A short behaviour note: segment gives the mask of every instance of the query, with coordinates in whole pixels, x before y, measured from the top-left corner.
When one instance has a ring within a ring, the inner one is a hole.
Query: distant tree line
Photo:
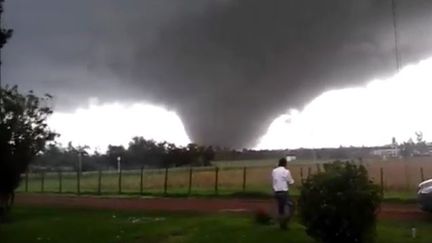
[[[401,143],[402,144],[398,145],[395,139],[393,144],[397,147],[399,147],[400,151],[402,157],[425,156],[430,156],[430,154],[431,146],[424,140],[422,132],[416,132],[415,135],[416,137],[415,142],[411,137],[408,141]]]
[[[331,161],[340,160],[360,160],[377,157],[376,156],[373,151],[385,149],[394,149],[397,151],[396,155],[403,158],[432,156],[432,143],[428,143],[424,139],[423,133],[419,131],[415,133],[415,139],[410,138],[409,140],[398,144],[394,137],[391,144],[380,146],[374,146],[368,147],[364,146],[358,147],[352,146],[333,148],[318,148],[314,149],[308,148],[269,150],[253,150],[251,149],[235,150],[227,148],[215,147],[215,160],[232,160],[230,161],[243,160],[274,159],[290,155],[294,155],[299,160],[306,160],[310,161],[319,160],[327,160]]]
[[[92,153],[88,152],[89,146],[74,146],[71,142],[65,147],[55,143],[49,144],[44,152],[39,154],[32,166],[32,170],[77,170],[80,166],[79,161],[81,161],[81,169],[84,171],[103,169],[113,169],[117,168],[118,159],[120,159],[122,169],[153,168],[158,168],[188,166],[208,166],[212,160],[214,160],[215,153],[212,146],[202,146],[192,143],[184,147],[165,142],[157,142],[153,140],[148,140],[142,137],[134,137],[127,147],[110,145],[105,153],[96,152]]]
[[[344,159],[352,160],[355,159],[371,157],[371,152],[377,148],[373,147],[341,147],[337,148],[325,148],[313,149],[307,148],[276,150],[252,150],[248,149],[238,150],[227,150],[229,149],[221,150],[215,150],[215,160],[245,160],[268,159],[274,159],[284,157],[288,155],[293,155],[299,160],[308,160],[312,161],[317,160],[328,160],[330,161]]]

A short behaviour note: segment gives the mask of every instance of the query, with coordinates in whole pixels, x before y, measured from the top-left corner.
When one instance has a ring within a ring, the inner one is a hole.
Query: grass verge
[[[254,224],[249,216],[233,214],[217,214],[205,215],[177,213],[172,214],[153,212],[141,212],[137,213],[106,210],[92,210],[32,207],[16,207],[13,211],[14,222],[8,224],[0,225],[0,242],[14,243],[19,242],[142,242],[150,243],[183,242],[246,242],[315,242],[306,235],[303,227],[296,220],[292,223],[289,231],[283,232],[273,225],[265,226]],[[432,222],[420,221],[406,221],[402,222],[388,221],[379,221],[377,228],[377,242],[392,242],[396,243],[415,242],[432,242]],[[417,239],[411,239],[411,227],[417,227]]]

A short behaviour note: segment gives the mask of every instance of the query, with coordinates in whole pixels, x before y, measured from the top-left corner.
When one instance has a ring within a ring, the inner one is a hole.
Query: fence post
[[[144,194],[143,193],[143,177],[144,169],[145,168],[141,167],[140,172],[140,195]]]
[[[300,170],[301,183],[302,185],[304,181],[303,168],[303,167],[301,167]]]
[[[118,173],[118,194],[121,194],[122,192],[122,169],[120,166]]]
[[[59,193],[62,193],[62,171],[60,171],[58,172],[59,180]]]
[[[168,181],[168,167],[166,167],[165,170],[164,185],[164,195],[168,194],[167,193]]]
[[[98,173],[98,187],[97,192],[100,196],[101,192],[101,184],[102,176],[102,172],[101,168],[99,168]]]
[[[25,176],[25,192],[28,192],[28,180],[29,178],[28,171],[26,171]]]
[[[215,169],[215,194],[218,194],[218,189],[219,173],[219,169],[217,166]]]
[[[244,193],[246,190],[246,183],[247,173],[247,169],[245,166],[243,169],[243,182],[242,189]]]
[[[421,181],[423,182],[425,180],[423,168],[422,166],[420,169]]]
[[[408,166],[406,161],[404,161],[405,175],[405,190],[408,191],[410,187],[410,183],[411,179],[410,178]]]
[[[384,194],[384,172],[383,168],[380,168],[380,177],[381,193],[383,197]]]
[[[311,169],[312,168],[308,167],[308,177],[310,177],[311,173]]]
[[[189,172],[189,180],[188,191],[188,195],[191,195],[192,187],[193,169],[194,168],[190,167]]]
[[[317,169],[317,173],[320,173],[321,171],[321,167],[319,163],[316,164]]]
[[[44,191],[44,187],[45,173],[43,172],[41,172],[41,190],[42,194]]]
[[[77,173],[77,194],[80,195],[80,172],[78,168]]]

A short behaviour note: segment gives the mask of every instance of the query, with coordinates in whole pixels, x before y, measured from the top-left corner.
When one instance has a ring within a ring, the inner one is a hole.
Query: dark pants
[[[279,215],[282,216],[286,214],[286,209],[288,208],[289,213],[291,213],[291,211],[293,204],[291,200],[287,191],[277,191],[279,192],[275,192],[275,197],[277,202],[278,212]]]
[[[277,191],[279,192],[275,192],[275,198],[277,202],[278,214],[280,219],[281,227],[285,229],[288,222],[293,214],[294,210],[294,205],[292,201],[289,196],[289,193],[286,191]]]

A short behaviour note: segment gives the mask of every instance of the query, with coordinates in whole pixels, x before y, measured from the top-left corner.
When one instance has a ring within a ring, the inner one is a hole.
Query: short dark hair
[[[287,159],[285,158],[281,158],[279,161],[278,167],[279,166],[283,166],[284,168],[287,164]]]

